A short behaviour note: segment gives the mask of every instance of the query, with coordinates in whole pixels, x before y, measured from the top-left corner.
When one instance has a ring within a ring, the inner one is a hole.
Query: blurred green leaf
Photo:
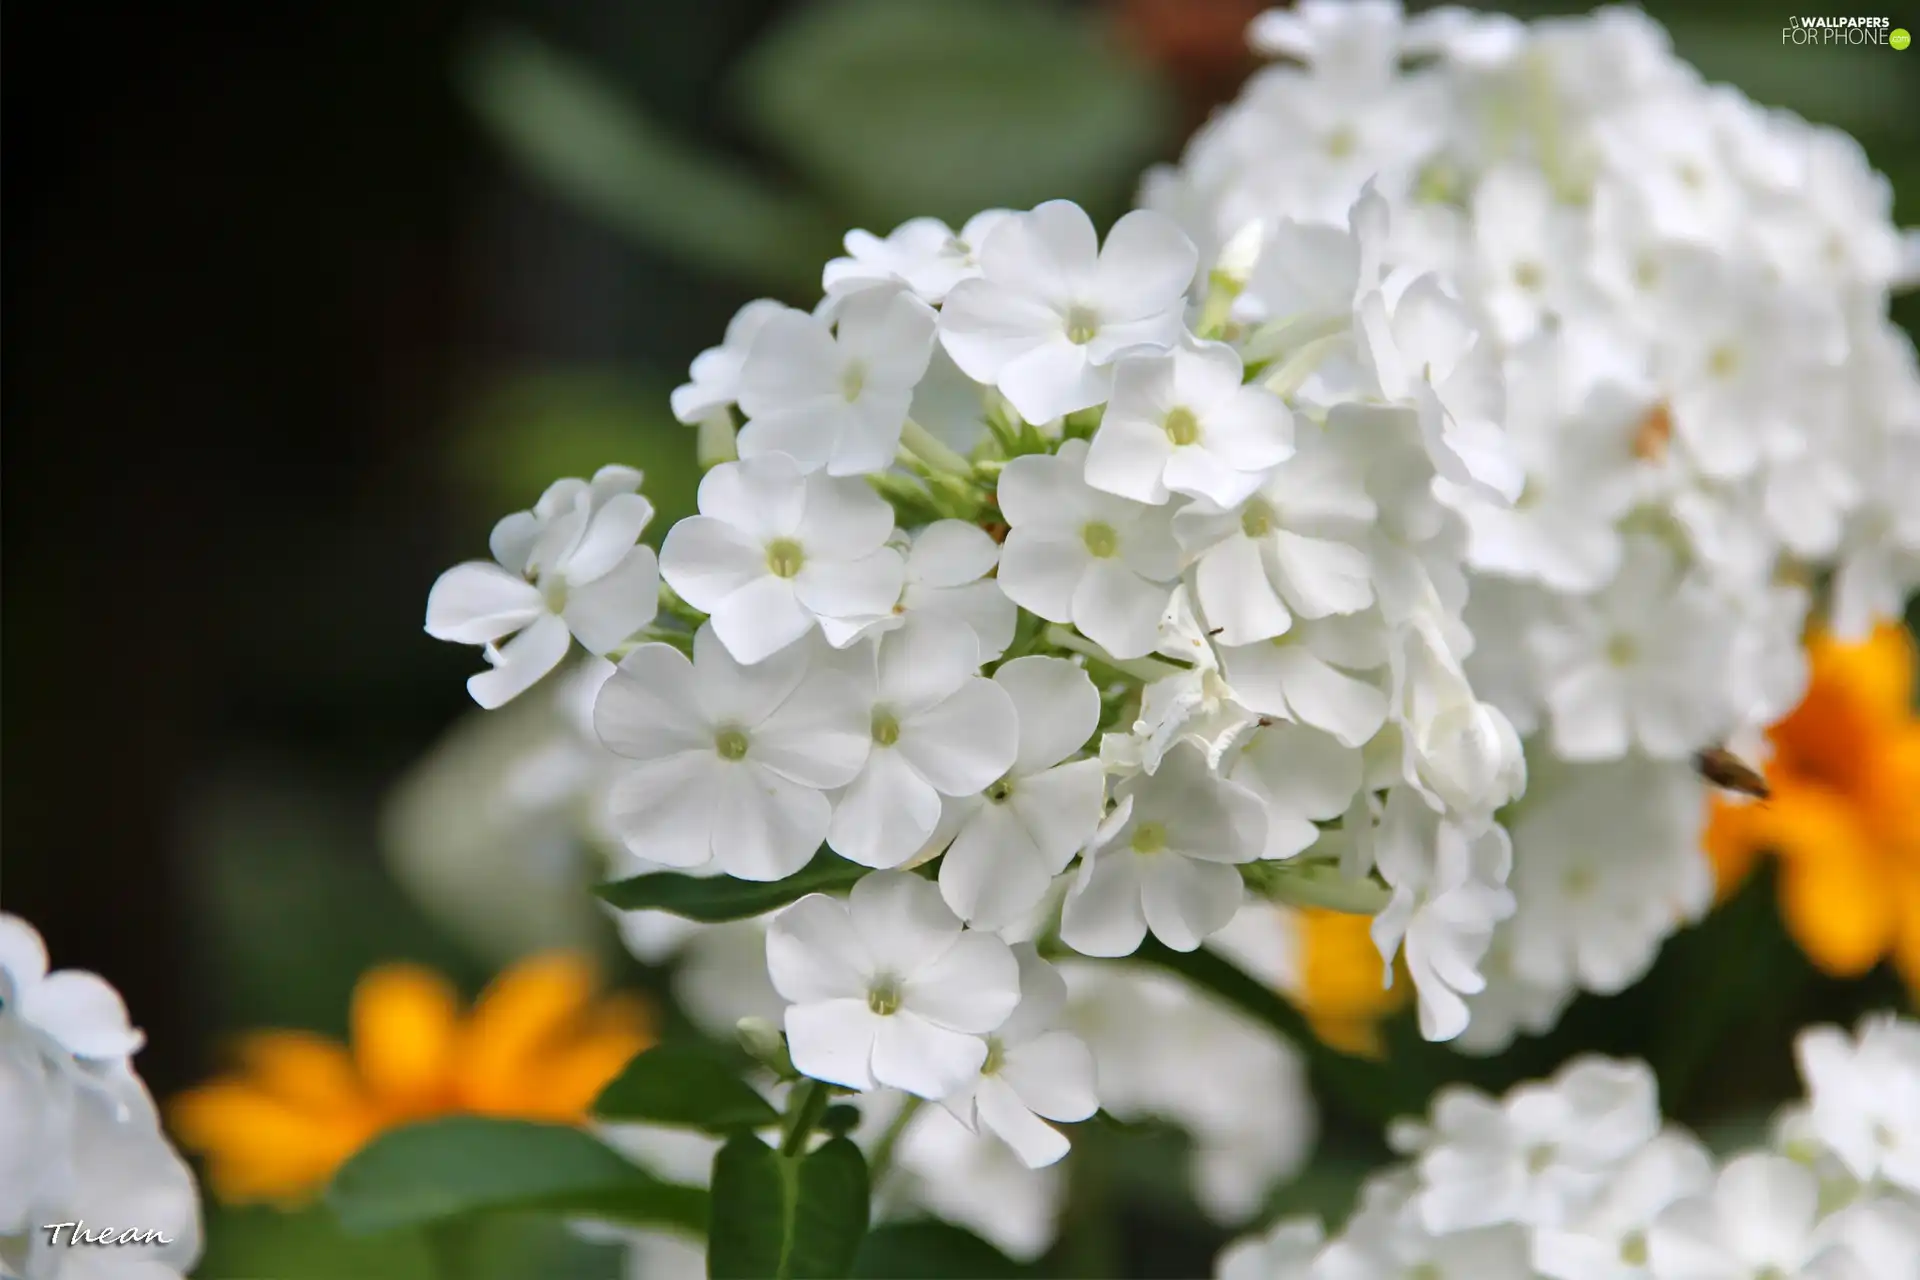
[[[695,456],[693,430],[672,419],[668,406],[668,388],[598,370],[552,369],[506,379],[480,400],[463,426],[454,455],[462,480],[489,514],[529,507],[552,480],[562,476],[589,476],[602,465],[623,462],[647,473],[643,490],[659,510],[646,531],[646,540],[656,546],[675,521],[693,513],[700,472]]]
[[[661,910],[706,924],[743,919],[766,913],[812,893],[849,888],[870,870],[822,849],[802,870],[783,880],[768,882],[745,881],[723,876],[701,878],[673,872],[653,873],[597,886],[596,894],[614,906],[626,910]]]
[[[702,1048],[661,1044],[638,1055],[601,1092],[591,1111],[598,1119],[697,1128],[716,1135],[774,1124],[780,1115],[754,1088],[737,1078],[721,1058]]]
[[[284,1212],[266,1208],[223,1210],[208,1215],[206,1255],[194,1274],[202,1280],[337,1280],[348,1275],[360,1280],[436,1280],[432,1256],[417,1233],[397,1233],[372,1239],[346,1235],[323,1206],[302,1211]]]
[[[335,1176],[326,1199],[346,1231],[363,1234],[438,1223],[480,1212],[540,1212],[635,1225],[662,1225],[704,1231],[706,1195],[700,1190],[658,1181],[583,1130],[568,1126],[460,1115],[386,1132],[350,1159]]]
[[[522,163],[568,199],[650,245],[715,269],[809,295],[818,293],[820,265],[833,251],[841,228],[806,197],[779,190],[661,127],[589,68],[526,34],[502,30],[485,35],[467,50],[460,67],[460,83],[472,107]]]
[[[884,1224],[870,1231],[861,1244],[851,1274],[859,1280],[1014,1280],[1035,1274],[1033,1269],[1017,1263],[977,1236],[957,1226],[934,1220]]]
[[[785,1157],[750,1134],[733,1137],[715,1156],[712,1180],[713,1215],[708,1257],[709,1275],[718,1280],[823,1280],[850,1275],[869,1220],[869,1187],[865,1159],[850,1139],[835,1137],[802,1158]]]
[[[995,0],[830,0],[802,8],[747,56],[735,84],[744,112],[760,134],[880,230],[913,215],[932,214],[956,223],[985,206],[1025,207],[1059,195],[1097,204],[1126,197],[1139,167],[1153,156],[1171,120],[1167,97],[1143,67],[1103,44],[1094,23],[1058,6]]]

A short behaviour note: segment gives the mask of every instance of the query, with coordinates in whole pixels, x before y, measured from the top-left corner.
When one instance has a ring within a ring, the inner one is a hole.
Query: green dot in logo
[[[1889,36],[1889,42],[1895,50],[1905,50],[1910,43],[1910,34],[1904,29],[1894,29]]]

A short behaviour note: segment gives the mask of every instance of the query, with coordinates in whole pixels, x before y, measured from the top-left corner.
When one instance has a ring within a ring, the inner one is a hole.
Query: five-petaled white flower
[[[1104,769],[1098,759],[1072,759],[1099,726],[1100,695],[1084,671],[1068,660],[1031,655],[1009,661],[997,670],[992,681],[1007,692],[1018,716],[1018,751],[1012,766],[979,796],[950,802],[957,831],[941,862],[939,882],[945,900],[956,913],[979,927],[1001,928],[1016,922],[1036,906],[1100,823],[1105,791]]]
[[[616,776],[605,804],[610,824],[635,855],[666,866],[695,867],[714,859],[726,874],[765,882],[790,876],[808,861],[828,832],[832,809],[824,791],[851,782],[866,760],[870,733],[857,688],[847,677],[812,660],[807,646],[794,646],[752,667],[735,662],[708,624],[695,632],[693,661],[668,644],[644,644],[626,657],[598,693],[594,711],[595,730],[610,751],[640,763]]]
[[[570,477],[553,483],[532,509],[504,517],[493,529],[489,544],[497,563],[470,561],[448,570],[434,583],[427,605],[426,631],[437,639],[482,646],[492,669],[470,677],[467,688],[477,703],[490,710],[510,701],[558,666],[568,651],[570,634],[592,653],[604,654],[649,624],[657,612],[658,565],[652,548],[635,544],[654,513],[653,505],[637,491],[643,475],[629,467],[607,466],[589,482]]]
[[[767,963],[775,988],[790,1004],[783,1017],[795,1068],[813,1078],[862,1090],[891,1086],[933,1101],[946,1097],[976,1077],[989,1056],[984,1036],[1000,1027],[1020,1002],[1020,967],[1006,943],[993,934],[963,930],[932,883],[908,872],[874,872],[856,883],[846,903],[821,894],[809,895],[777,915],[767,933]]]
[[[1243,885],[1235,865],[1259,858],[1266,842],[1266,808],[1251,791],[1212,772],[1198,747],[1183,741],[1167,753],[1156,773],[1135,775],[1117,785],[1118,804],[1088,848],[1081,874],[1066,899],[1060,938],[1083,955],[1122,956],[1136,952],[1149,929],[1167,947],[1188,952],[1229,923],[1243,899]]]
[[[1073,624],[1118,658],[1140,657],[1154,648],[1179,568],[1179,553],[1170,530],[1170,509],[1121,498],[1090,487],[1083,476],[1089,447],[1080,440],[1067,440],[1056,455],[1021,456],[1008,463],[999,479],[998,502],[1010,528],[1002,548],[998,579],[1002,590],[1017,604],[1050,621]]]
[[[942,813],[942,796],[972,796],[1001,776],[1016,759],[1018,730],[1014,705],[1003,688],[978,674],[978,649],[969,633],[932,623],[914,622],[852,649],[836,665],[853,672],[858,688],[854,709],[869,727],[871,746],[863,768],[837,797],[827,841],[842,856],[873,867],[896,867],[920,851],[933,834]]]
[[[848,232],[843,241],[849,256],[828,261],[823,273],[823,289],[829,298],[838,298],[854,292],[893,282],[902,283],[927,302],[938,306],[956,283],[980,275],[978,251],[993,227],[1012,214],[1010,210],[992,209],[974,214],[956,234],[947,224],[933,217],[913,217],[882,238],[861,229]]]
[[[1097,1108],[1094,1059],[1086,1044],[1074,1032],[1058,1029],[1067,1004],[1068,990],[1064,979],[1040,957],[1031,943],[1013,948],[1019,968],[1020,1002],[1005,1022],[987,1038],[987,1056],[975,1081],[942,1101],[948,1110],[970,1129],[987,1129],[1006,1143],[1029,1169],[1055,1164],[1071,1147],[1066,1137],[1042,1119],[1073,1123],[1091,1117]]]
[[[780,453],[718,466],[703,478],[698,493],[700,515],[680,520],[669,533],[662,548],[660,573],[689,604],[710,614],[713,630],[738,662],[754,664],[798,641],[818,624],[830,643],[845,645],[896,604],[904,579],[903,560],[888,541],[893,532],[893,510],[862,480],[804,473],[799,463]]]
[[[1165,503],[1173,492],[1229,506],[1245,499],[1263,483],[1269,470],[1293,454],[1293,420],[1284,400],[1258,385],[1244,385],[1241,357],[1224,343],[1187,340],[1167,353],[1128,356],[1116,363],[1111,397],[1092,442],[1086,465],[1086,480],[1092,487],[1142,502]]]
[[[1141,209],[1118,220],[1101,247],[1090,219],[1076,204],[1058,199],[1002,220],[990,231],[978,253],[981,275],[952,286],[940,316],[940,339],[958,366],[976,381],[995,385],[1026,420],[1040,424],[1106,400],[1111,383],[1113,361],[1128,348],[1172,346],[1182,331],[1185,296],[1198,260],[1194,245],[1168,217]]]
[[[808,470],[825,469],[830,476],[849,476],[881,472],[893,464],[915,388],[927,369],[932,350],[935,321],[931,308],[903,288],[867,289],[840,302],[832,319],[789,309],[767,319],[754,337],[739,377],[739,406],[749,419],[738,437],[739,456],[748,460],[774,453],[786,453]]]

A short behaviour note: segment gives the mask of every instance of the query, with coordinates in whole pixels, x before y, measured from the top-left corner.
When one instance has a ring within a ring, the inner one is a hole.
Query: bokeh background
[[[743,301],[766,294],[808,307],[841,230],[1069,196],[1105,223],[1129,205],[1138,171],[1178,143],[1250,70],[1239,33],[1262,4],[1233,0],[790,0],[391,1],[378,7],[263,5],[218,14],[130,3],[9,8],[4,92],[3,667],[4,903],[42,928],[57,962],[108,974],[150,1035],[140,1069],[160,1097],[207,1075],[232,1030],[280,1025],[341,1033],[355,976],[384,959],[422,959],[476,990],[505,956],[446,928],[389,874],[383,807],[397,781],[472,711],[462,688],[475,656],[421,632],[425,591],[441,568],[479,552],[495,517],[529,504],[549,479],[618,460],[645,468],[659,535],[693,504],[692,432],[670,417],[666,395]],[[1708,1133],[1743,1133],[1792,1088],[1789,1028],[1904,998],[1890,975],[1842,985],[1816,975],[1786,941],[1759,881],[1670,946],[1650,980],[1618,999],[1581,1001],[1558,1033],[1489,1065],[1389,1035],[1397,1098],[1416,1105],[1441,1077],[1502,1081],[1549,1068],[1576,1046],[1648,1055],[1670,1111]],[[1650,6],[1707,75],[1856,134],[1895,185],[1897,218],[1920,223],[1920,51],[1782,48],[1779,13],[1701,1]],[[1220,1238],[1163,1179],[1160,1138],[1106,1136],[1122,1175],[1108,1252],[1062,1249],[1056,1274],[1198,1275]],[[204,1277],[426,1276],[426,1258],[411,1242],[345,1243],[320,1215],[215,1214]],[[1285,1201],[1339,1213],[1379,1149],[1377,1122],[1325,1094],[1322,1155]],[[526,1227],[487,1255],[488,1276],[611,1276],[613,1253]],[[662,975],[616,958],[622,985],[659,990]]]

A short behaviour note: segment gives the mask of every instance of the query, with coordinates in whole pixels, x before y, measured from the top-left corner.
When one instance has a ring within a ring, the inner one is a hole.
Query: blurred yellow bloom
[[[463,1113],[580,1123],[599,1090],[654,1039],[648,1008],[632,996],[595,997],[595,971],[583,957],[559,952],[527,959],[500,974],[464,1017],[451,984],[431,971],[405,964],[384,965],[363,975],[353,991],[350,1048],[313,1033],[263,1030],[240,1038],[235,1071],[177,1096],[168,1111],[182,1145],[205,1154],[210,1186],[222,1200],[297,1203],[320,1190],[348,1157],[385,1129],[434,1116]]]
[[[1889,955],[1911,988],[1920,991],[1920,721],[1912,712],[1916,653],[1912,638],[1897,624],[1882,624],[1862,643],[1844,644],[1818,633],[1808,640],[1811,682],[1802,704],[1768,732],[1775,753],[1764,769],[1772,794],[1763,802],[1743,803],[1715,796],[1705,839],[1723,897],[1741,882],[1763,852],[1779,858],[1781,909],[1787,928],[1814,965],[1835,976],[1856,976]]]
[[[1410,983],[1399,973],[1392,988],[1383,988],[1381,956],[1370,935],[1371,917],[1319,909],[1301,909],[1295,913],[1299,964],[1297,989],[1291,993],[1316,1034],[1327,1044],[1349,1054],[1377,1058],[1383,1050],[1378,1022],[1404,1005]]]

